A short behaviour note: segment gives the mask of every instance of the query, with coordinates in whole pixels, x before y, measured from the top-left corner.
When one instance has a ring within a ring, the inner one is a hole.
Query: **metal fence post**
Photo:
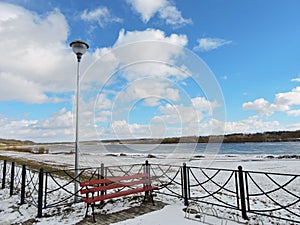
[[[101,179],[104,179],[104,174],[105,176],[104,171],[104,165],[105,164],[101,163],[101,167],[100,172]]]
[[[145,187],[150,185],[150,173],[149,175],[148,171],[149,173],[148,168],[149,165],[148,160],[146,160],[143,168],[144,169],[144,173],[148,174],[147,182],[146,182],[142,185]],[[146,190],[144,199],[148,198],[149,196],[149,191],[147,191]]]
[[[101,163],[100,174],[100,178],[103,179],[105,178],[105,173],[104,171],[105,167],[104,169],[104,165],[105,164]],[[103,190],[102,192],[101,190],[101,195],[103,195],[107,192]],[[102,183],[101,186],[105,186],[105,183]],[[101,204],[105,203],[103,202],[105,201],[101,201]]]
[[[38,213],[37,217],[40,218],[42,217],[43,199],[43,182],[44,172],[43,168],[40,168],[39,174],[39,178],[38,195]]]
[[[11,172],[10,187],[10,196],[14,195],[13,194],[14,184],[15,168],[15,162],[12,162],[11,167]]]
[[[45,179],[44,186],[44,196],[43,194],[44,200],[44,208],[46,208],[47,204],[47,194],[48,180],[48,176],[49,172],[45,172],[47,173],[44,173],[44,178],[42,179]]]
[[[151,185],[150,172],[150,166],[148,160],[146,160],[145,163],[145,173],[148,174],[148,181],[147,185]]]
[[[21,203],[19,204],[24,204],[25,202],[25,194],[26,178],[26,165],[23,165],[22,168],[22,174],[21,189]]]
[[[239,182],[240,198],[241,206],[242,218],[246,220],[248,220],[247,214],[246,211],[247,213],[246,204],[245,192],[244,181],[244,177],[243,175],[244,173],[242,169],[242,166],[238,166],[238,172]]]
[[[188,201],[189,198],[188,193],[188,170],[186,166],[186,163],[183,163],[182,172],[182,195],[184,199],[184,205],[187,206],[188,206],[189,202]]]
[[[2,184],[2,189],[6,188],[5,187],[6,177],[6,175],[7,161],[5,160],[4,159],[3,169],[2,173],[3,171]]]

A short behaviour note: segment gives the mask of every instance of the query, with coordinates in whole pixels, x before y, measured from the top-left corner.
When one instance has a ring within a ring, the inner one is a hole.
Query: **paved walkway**
[[[88,217],[75,225],[93,225],[97,224],[102,225],[107,225],[123,221],[134,218],[138,216],[143,215],[150,212],[159,210],[163,208],[166,204],[162,202],[158,201],[155,201],[155,205],[153,206],[151,202],[147,202],[142,204],[139,206],[132,207],[118,212],[107,214],[103,214],[97,213],[95,214],[96,222],[95,224],[93,221],[90,211]]]

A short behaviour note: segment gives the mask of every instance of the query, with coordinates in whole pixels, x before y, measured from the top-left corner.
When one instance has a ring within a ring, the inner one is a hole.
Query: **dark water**
[[[201,143],[197,144],[185,144],[187,143],[175,144],[151,145],[124,145],[126,146],[119,145],[115,145],[105,146],[108,151],[115,151],[120,152],[125,151],[129,153],[131,152],[162,153],[160,154],[177,153],[181,154],[188,153],[193,153],[197,154],[206,153],[229,154],[276,154],[274,155],[283,154],[300,154],[300,142],[278,142],[274,143],[227,143],[219,145],[217,144],[205,144]]]
[[[230,144],[222,144],[220,154],[277,154],[275,155],[282,154],[300,154],[300,142],[268,142],[264,143],[258,143]]]
[[[80,145],[80,153],[86,153],[84,154],[95,153],[107,154],[110,153],[117,153],[150,154],[268,154],[272,155],[295,154],[300,154],[300,142],[268,142],[264,143],[235,143],[213,144],[207,144],[201,143],[197,144],[193,143],[167,144],[126,144],[122,145],[118,144],[104,145],[99,144],[97,145]],[[55,148],[50,148],[51,152],[65,151],[69,151],[74,148],[70,145],[67,150],[65,146],[60,146]]]

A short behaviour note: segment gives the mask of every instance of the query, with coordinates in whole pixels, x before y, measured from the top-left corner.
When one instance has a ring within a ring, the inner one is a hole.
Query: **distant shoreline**
[[[269,132],[250,134],[237,133],[224,135],[202,136],[173,137],[152,139],[151,138],[135,139],[113,140],[105,140],[100,142],[106,143],[119,144],[164,144],[187,143],[237,143],[260,142],[296,142],[300,141],[300,130],[295,131],[283,131]]]
[[[188,143],[235,143],[264,142],[296,142],[300,141],[300,130],[295,131],[275,131],[260,133],[245,134],[243,133],[236,133],[224,135],[200,136],[173,137],[161,138],[142,138],[138,139],[104,140],[100,140],[82,141],[81,143],[93,145],[98,143],[119,144],[165,144]],[[0,149],[9,146],[39,145],[54,144],[71,144],[74,142],[59,142],[41,143],[37,143],[29,140],[21,141],[23,140],[7,139],[0,139]]]

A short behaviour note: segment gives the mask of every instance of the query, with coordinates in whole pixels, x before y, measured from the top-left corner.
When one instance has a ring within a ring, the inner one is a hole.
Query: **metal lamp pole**
[[[75,146],[75,161],[74,186],[74,192],[75,196],[74,201],[77,202],[78,200],[78,194],[77,196],[78,190],[78,180],[77,182],[78,174],[78,164],[79,144],[79,133],[78,129],[79,121],[79,106],[80,86],[80,63],[82,56],[86,51],[89,47],[90,46],[86,43],[80,40],[76,40],[70,43],[70,47],[72,47],[73,52],[76,54],[77,58],[77,81],[76,100],[76,125]]]

